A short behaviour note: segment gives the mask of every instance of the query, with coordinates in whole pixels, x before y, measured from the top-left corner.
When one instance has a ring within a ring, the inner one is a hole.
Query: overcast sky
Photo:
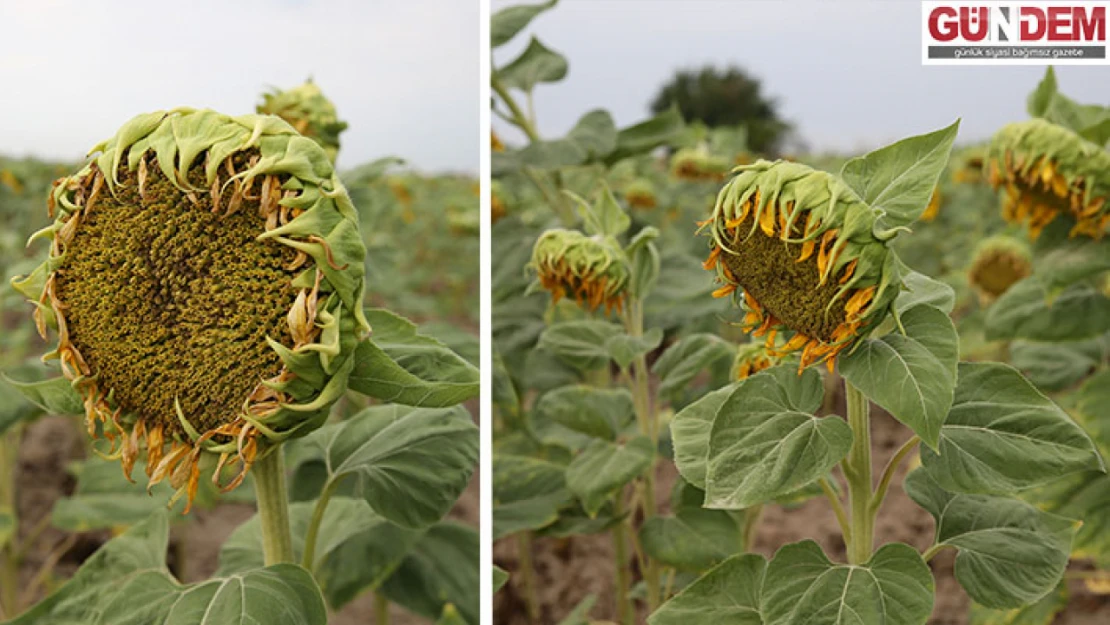
[[[596,107],[608,108],[620,126],[642,120],[657,89],[679,68],[738,64],[762,80],[766,93],[779,99],[782,116],[795,123],[800,135],[815,150],[864,151],[908,135],[936,129],[962,116],[959,143],[988,138],[1001,124],[1026,118],[1024,98],[1044,73],[1044,67],[950,67],[921,65],[921,3],[916,1],[794,1],[786,2],[729,0],[563,0],[556,8],[538,17],[527,31],[493,55],[498,66],[512,60],[533,34],[568,58],[570,68],[566,81],[536,88],[535,103],[541,134],[553,137],[568,131],[580,115]],[[1062,91],[1083,103],[1110,104],[1110,67],[1057,67]],[[493,11],[517,3],[493,0]]]
[[[230,114],[252,113],[262,91],[270,86],[291,87],[312,76],[351,127],[342,135],[341,169],[387,155],[400,156],[422,171],[479,171],[479,142],[489,138],[479,131],[479,0],[194,0],[187,2],[104,0],[0,0],[0,154],[75,160],[137,113],[181,106],[208,107]]]

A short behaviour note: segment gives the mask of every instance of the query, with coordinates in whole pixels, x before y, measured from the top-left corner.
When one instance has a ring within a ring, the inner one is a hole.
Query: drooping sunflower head
[[[731,379],[736,380],[742,380],[778,364],[779,358],[776,354],[769,352],[761,342],[753,342],[739,345],[731,369]]]
[[[332,163],[336,159],[340,146],[339,135],[348,128],[348,124],[339,119],[335,106],[321,91],[315,83],[308,79],[304,84],[285,91],[274,89],[263,95],[263,101],[256,106],[256,113],[277,115],[286,121],[301,134],[316,141],[325,150]]]
[[[928,222],[935,220],[939,213],[939,211],[942,201],[942,196],[939,186],[934,189],[934,190],[929,203],[920,218],[921,221]]]
[[[957,158],[957,164],[953,172],[952,177],[953,181],[962,184],[977,184],[983,181],[983,173],[986,151],[983,147],[975,147],[964,150]]]
[[[1033,269],[1031,253],[1027,245],[1011,237],[1003,235],[995,235],[980,242],[976,249],[968,275],[969,284],[977,291],[984,302],[990,302],[1003,294],[1015,283],[1031,275]]]
[[[987,156],[988,178],[993,187],[1005,189],[1003,217],[1012,223],[1027,223],[1030,237],[1035,239],[1046,226],[1062,214],[1075,221],[1070,234],[1101,238],[1110,222],[1110,206],[1107,201],[1110,194],[1110,155],[1098,145],[1082,138],[1067,128],[1039,119],[1004,126],[992,139]]]
[[[607,312],[623,310],[630,273],[622,251],[615,243],[600,236],[590,237],[576,230],[554,229],[543,233],[535,244],[529,268],[536,273],[543,287],[551,293],[555,303],[565,296],[574,298],[582,306],[592,311],[604,305]]]
[[[684,148],[677,151],[671,158],[670,168],[672,176],[681,180],[696,181],[718,181],[723,180],[731,166],[727,159],[712,155],[702,149],[692,148]]]
[[[760,161],[752,165],[736,168],[736,175],[721,189],[711,217],[700,225],[710,236],[710,254],[703,267],[714,271],[723,286],[714,292],[714,297],[731,297],[746,311],[742,327],[754,337],[765,337],[765,347],[779,356],[801,350],[801,368],[823,360],[832,368],[837,354],[853,345],[864,333],[883,319],[901,284],[894,260],[885,242],[874,235],[877,214],[837,177],[796,163]],[[777,337],[786,341],[779,346]]]
[[[110,442],[105,455],[120,460],[128,477],[144,446],[151,485],[166,479],[191,502],[197,487],[201,454],[210,451],[220,458],[212,480],[219,481],[224,465],[241,465],[229,489],[239,484],[255,459],[273,443],[304,434],[321,424],[329,407],[345,391],[355,346],[370,329],[362,311],[365,248],[358,230],[358,216],[323,149],[277,117],[254,115],[230,117],[210,111],[178,110],[139,115],[92,151],[97,155],[78,172],[55,182],[47,205],[55,223],[34,236],[50,238],[49,258],[31,274],[12,284],[36,304],[35,318],[40,334],[55,330],[59,344],[43,359],[58,359],[63,373],[83,399],[88,431]]]
[[[624,190],[624,197],[629,206],[634,208],[647,209],[655,208],[657,205],[657,199],[655,193],[654,186],[651,181],[643,178],[636,178],[627,185]]]

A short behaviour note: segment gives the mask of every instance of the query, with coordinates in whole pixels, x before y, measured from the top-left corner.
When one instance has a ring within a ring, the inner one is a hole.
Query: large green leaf
[[[458,523],[445,521],[430,528],[397,570],[381,587],[380,591],[387,599],[429,619],[438,618],[446,604],[453,604],[468,624],[475,625],[479,624],[479,569],[480,553],[478,532],[473,528]]]
[[[853,352],[840,360],[841,374],[868,397],[911,428],[930,447],[937,448],[941,428],[953,400],[959,347],[959,341],[954,325],[945,313],[931,306],[919,304],[900,315],[905,334],[896,331],[877,339],[865,339]]]
[[[634,403],[631,393],[626,389],[601,389],[585,385],[569,385],[544,394],[537,403],[534,410],[534,418],[541,420],[549,420],[575,431],[597,438],[614,440],[634,418]]]
[[[1110,269],[1110,250],[1100,239],[1070,236],[1070,231],[1074,223],[1069,220],[1059,219],[1050,224],[1041,234],[1034,247],[1035,262],[1037,279],[1051,292],[1055,291],[1096,275]]]
[[[540,336],[538,346],[554,354],[565,363],[580,371],[590,371],[600,369],[608,365],[611,356],[605,346],[609,339],[624,332],[620,326],[606,321],[586,320],[560,322],[550,325]]]
[[[826,475],[848,452],[852,443],[852,433],[846,422],[837,416],[819,418],[813,415],[821,406],[823,387],[819,374],[809,368],[800,377],[792,366],[779,366],[747,379],[744,384],[736,388],[719,408],[710,433],[706,483],[706,508],[742,509],[789,493]]]
[[[1020,500],[984,495],[954,494],[946,491],[923,471],[916,470],[904,481],[907,494],[934,517],[936,524],[935,544],[955,547],[959,551],[955,563],[955,577],[976,603],[995,609],[1017,608],[1038,601],[1058,585],[1066,568],[1072,540],[1078,526],[1076,522],[1042,511]]]
[[[1076,416],[1086,432],[1090,434],[1103,454],[1110,454],[1110,369],[1104,369],[1091,377],[1080,387],[1077,397]]]
[[[709,452],[711,431],[719,409],[743,381],[708,393],[684,408],[671,421],[671,433],[676,467],[685,480],[703,490],[706,486],[707,459]]]
[[[645,521],[640,530],[640,542],[647,555],[664,565],[695,572],[705,570],[744,550],[740,538],[740,530],[735,519],[726,511],[688,508],[677,512],[675,516],[655,516]]]
[[[956,492],[979,494],[1009,494],[1085,469],[1103,469],[1102,460],[1090,438],[1064,411],[1038,391],[1013,368],[1000,363],[960,363],[955,400],[941,431],[939,453],[927,448],[922,448],[921,457],[924,468],[943,488]]]
[[[359,491],[375,511],[391,521],[407,527],[425,527],[441,519],[453,505],[468,483],[478,460],[479,446],[478,430],[467,411],[461,407],[435,409],[398,406],[380,406],[367,409],[343,422],[324,426],[296,443],[309,449],[297,452],[322,458],[326,464],[330,482],[348,476],[358,481]]]
[[[494,540],[520,531],[538,529],[554,523],[559,517],[559,509],[570,501],[571,495],[566,487],[565,470],[563,466],[543,460],[525,456],[500,454],[495,453],[492,460],[493,475],[492,515]]]
[[[701,333],[687,336],[669,347],[655,363],[652,368],[661,381],[658,393],[663,396],[669,396],[685,387],[703,370],[717,362],[732,358],[735,347],[715,334]]]
[[[865,565],[855,566],[831,563],[816,542],[809,540],[783,546],[768,564],[762,589],[761,609],[765,625],[835,625],[848,624],[923,625],[929,618],[934,602],[934,582],[931,571],[918,552],[908,545],[895,543],[882,546]]]
[[[140,464],[132,471],[135,482],[128,481],[117,462],[108,462],[95,457],[84,461],[70,464],[67,469],[77,482],[73,493],[56,501],[51,513],[51,523],[56,527],[73,532],[78,532],[131,526],[146,519],[151,513],[166,507],[174,491],[165,484],[148,494],[145,467]],[[182,501],[175,506],[179,513],[184,507],[186,502]]]
[[[504,8],[493,14],[490,18],[490,26],[491,48],[495,48],[505,44],[528,25],[535,17],[556,5],[557,0],[532,5],[523,5]]]
[[[34,403],[29,401],[6,381],[7,377],[0,377],[0,435],[19,422],[33,418],[44,413],[43,409]]]
[[[661,328],[652,328],[639,337],[626,334],[619,334],[608,339],[606,343],[606,348],[614,362],[623,370],[627,370],[632,362],[638,357],[643,356],[657,348],[661,344],[663,337],[663,332]]]
[[[145,571],[135,576],[122,586],[113,601],[108,603],[97,625],[232,625],[259,623],[270,625],[327,625],[327,615],[323,600],[312,576],[301,567],[290,564],[279,564],[273,566],[188,585],[181,585],[165,571]]]
[[[360,344],[354,353],[355,363],[349,382],[350,389],[387,402],[429,407],[443,407],[455,405],[478,395],[480,386],[479,374],[476,368],[436,339],[418,333],[415,325],[403,318],[382,309],[369,309],[365,313],[373,328],[372,338]]]
[[[918,219],[927,207],[941,174],[945,168],[953,142],[958,132],[959,120],[947,127],[930,133],[907,138],[846,162],[839,175],[869,206],[886,212],[883,222],[886,227],[906,226]]]
[[[1055,297],[1050,298],[1048,289],[1037,276],[1031,276],[1011,286],[989,309],[984,323],[988,340],[1002,340],[1025,339],[1050,342],[1079,340],[1094,337],[1110,331],[1110,299],[1085,283],[1074,284]]]
[[[603,109],[597,109],[588,112],[582,116],[568,134],[567,138],[577,143],[586,153],[589,158],[598,158],[610,152],[616,147],[617,137],[617,130],[613,121],[611,114]]]
[[[611,494],[647,470],[654,456],[654,450],[650,439],[645,436],[639,436],[620,444],[602,440],[595,440],[573,460],[566,470],[567,486],[581,502],[586,512],[592,517],[596,515]]]
[[[1106,343],[1103,337],[1093,339],[1056,343],[1048,343],[1025,341],[1013,341],[1010,346],[1010,363],[1019,370],[1036,386],[1043,391],[1051,392],[1063,390],[1076,384],[1086,377],[1105,360]]]
[[[536,37],[532,37],[527,47],[518,57],[502,68],[495,70],[494,74],[495,80],[499,80],[504,86],[517,89],[529,93],[533,90],[536,84],[543,83],[556,82],[563,79],[567,75],[568,66],[566,58],[560,54],[544,46]]]
[[[648,617],[648,625],[686,625],[690,623],[718,623],[732,625],[763,625],[760,613],[761,593],[767,563],[761,555],[745,554],[731,557],[703,575],[661,606],[658,610]]]

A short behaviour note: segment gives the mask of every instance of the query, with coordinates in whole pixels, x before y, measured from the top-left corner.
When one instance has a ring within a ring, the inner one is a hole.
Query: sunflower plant
[[[1105,472],[1104,460],[1094,441],[1064,411],[1013,368],[997,362],[960,362],[960,340],[951,318],[953,291],[906,267],[890,244],[905,236],[926,211],[956,134],[955,125],[929,134],[912,137],[845,163],[838,176],[781,160],[738,167],[721,190],[710,218],[700,225],[710,245],[706,266],[742,314],[741,327],[779,354],[801,353],[796,364],[777,365],[709,394],[678,412],[671,425],[676,464],[687,485],[698,493],[687,504],[706,511],[740,511],[815,485],[824,493],[840,525],[848,561],[836,562],[811,540],[781,546],[771,559],[745,552],[724,558],[655,611],[647,621],[656,625],[709,619],[749,623],[834,622],[847,612],[860,622],[926,623],[932,611],[935,584],[928,562],[942,550],[955,550],[955,578],[982,610],[1020,610],[1057,593],[1080,522],[1033,506],[1021,496],[1057,480]],[[902,543],[875,545],[874,527],[901,464],[917,454],[920,465],[904,478],[903,490],[937,520],[934,542],[924,552]],[[879,405],[913,432],[878,476],[871,472],[870,405]],[[819,362],[844,378],[845,418],[827,414]]]
[[[125,524],[131,527],[97,551],[66,584],[26,611],[4,606],[12,624],[194,622],[200,613],[224,622],[326,624],[328,608],[337,609],[368,588],[377,591],[383,610],[392,598],[437,618],[443,611],[477,623],[472,598],[434,590],[436,600],[400,586],[422,583],[420,566],[405,559],[444,541],[477,545],[472,530],[442,520],[468,482],[478,457],[477,429],[460,403],[478,394],[476,368],[405,319],[383,309],[367,309],[366,252],[359,213],[333,166],[334,155],[277,115],[232,115],[184,108],[139,115],[95,147],[85,165],[54,182],[45,205],[53,222],[30,238],[47,244],[46,259],[12,284],[33,306],[34,328],[55,347],[42,358],[61,374],[41,381],[7,381],[46,413],[80,415],[96,456],[118,463],[122,478],[166,494],[164,508]],[[245,490],[258,512],[223,545],[216,577],[186,585],[165,565],[169,522],[206,498]]]

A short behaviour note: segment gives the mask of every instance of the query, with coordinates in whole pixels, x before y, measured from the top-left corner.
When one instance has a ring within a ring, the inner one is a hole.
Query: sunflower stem
[[[630,586],[630,579],[628,545],[628,539],[629,521],[622,521],[614,526],[612,530],[612,536],[614,547],[614,562],[616,591],[615,596],[618,621],[621,625],[632,625],[633,618],[632,607],[629,596]],[[625,514],[623,490],[617,494],[614,503],[614,516],[620,517]]]
[[[320,528],[329,502],[337,487],[345,474],[341,474],[339,478],[331,480],[324,488],[314,507],[313,514],[306,536],[301,566],[311,572],[314,571],[315,549]]]
[[[865,395],[845,379],[848,421],[853,433],[853,444],[844,463],[844,472],[847,478],[851,513],[850,541],[846,540],[849,546],[848,555],[850,564],[858,565],[866,563],[872,557],[874,518],[871,510],[872,488],[871,447],[869,403]]]
[[[517,534],[517,544],[518,558],[528,622],[532,624],[538,624],[540,613],[535,581],[534,565],[532,559],[532,536],[530,531],[524,531]]]
[[[380,592],[376,592],[374,596],[375,625],[388,625],[389,621],[389,611],[390,601]]]
[[[644,477],[642,516],[645,521],[656,516],[655,487],[656,451],[658,443],[658,420],[653,409],[646,358],[645,354],[639,354],[632,363],[632,391],[635,409],[641,433],[651,439],[652,457]],[[649,613],[653,613],[660,604],[660,589],[661,572],[659,563],[648,557],[646,567],[643,572],[647,593],[647,601]],[[626,331],[631,337],[641,338],[644,333],[643,301],[637,298],[630,298],[625,318]],[[631,530],[632,520],[630,515],[628,522]]]
[[[261,523],[263,543],[264,561],[266,566],[282,563],[290,563],[294,561],[294,554],[292,544],[283,452],[280,443],[254,463],[252,471],[254,477],[258,511]]]

